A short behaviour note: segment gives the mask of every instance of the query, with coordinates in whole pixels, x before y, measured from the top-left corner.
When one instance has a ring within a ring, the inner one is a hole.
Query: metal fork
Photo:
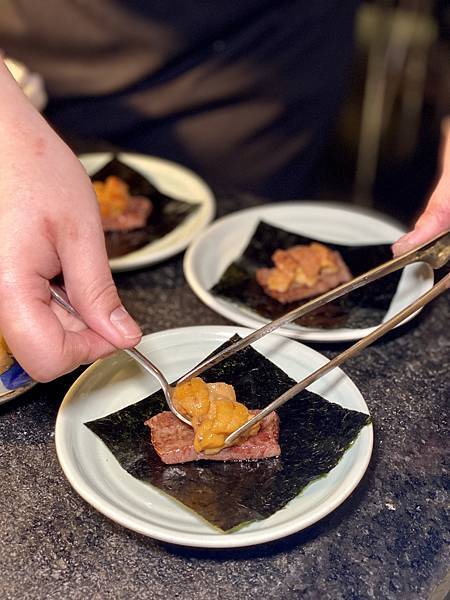
[[[127,354],[140,364],[145,369],[157,379],[160,384],[164,394],[165,398],[170,409],[178,418],[190,426],[191,422],[177,410],[174,404],[172,395],[174,389],[169,383],[161,371],[146,357],[137,348],[133,347],[124,350]],[[50,284],[50,293],[55,302],[83,323],[84,321],[78,312],[71,304],[64,288],[52,282]]]
[[[196,376],[270,333],[325,304],[373,281],[415,262],[425,262],[435,269],[442,267],[450,259],[450,232],[438,236],[429,242],[397,258],[391,260],[328,292],[258,329],[229,347],[203,362],[180,378],[178,384]],[[450,286],[450,273],[437,284],[413,303],[329,362],[295,385],[226,438],[225,445],[231,444],[244,432],[323,375],[355,355],[440,294]],[[175,408],[173,401],[173,388],[159,369],[135,347],[123,350],[155,377],[160,384],[170,410],[182,421],[191,426],[190,421]],[[71,304],[64,289],[51,282],[50,291],[53,299],[68,312],[83,322],[82,317]]]

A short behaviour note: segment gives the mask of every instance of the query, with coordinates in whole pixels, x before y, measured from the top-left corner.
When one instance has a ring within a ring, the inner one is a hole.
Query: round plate
[[[217,221],[209,227],[192,243],[185,256],[184,270],[188,283],[196,295],[207,305],[219,314],[239,324],[256,328],[263,326],[268,320],[249,309],[213,295],[209,291],[218,280],[229,265],[242,254],[261,220],[292,232],[302,234],[326,242],[350,245],[390,244],[397,240],[405,231],[400,225],[374,212],[335,203],[309,202],[290,202],[265,205],[233,213]],[[395,296],[385,317],[384,322],[407,306],[432,287],[434,278],[433,271],[428,265],[421,263],[407,266],[400,280]],[[321,342],[339,342],[357,340],[369,334],[374,328],[355,329],[343,328],[328,330],[303,327],[295,324],[290,324],[278,330],[280,334],[293,338]]]
[[[11,400],[24,393],[37,384],[35,381],[31,381],[26,385],[13,390],[6,389],[0,380],[0,382],[0,405],[10,401]]]
[[[159,190],[176,199],[199,204],[199,209],[191,215],[180,225],[164,237],[128,254],[110,260],[110,268],[115,272],[131,270],[147,266],[164,260],[184,250],[196,235],[206,227],[214,217],[215,211],[215,201],[213,193],[204,181],[194,173],[186,168],[169,161],[150,156],[128,153],[119,153],[116,157],[122,162],[128,165],[150,180]],[[89,175],[96,172],[113,158],[113,153],[92,153],[78,156]]]
[[[102,513],[127,528],[163,541],[187,546],[226,548],[253,545],[280,538],[300,530],[317,521],[341,504],[357,485],[366,470],[371,455],[373,440],[373,426],[366,426],[335,468],[326,476],[311,484],[284,508],[265,520],[252,523],[232,533],[220,533],[191,511],[147,483],[137,480],[123,470],[105,445],[84,423],[114,412],[147,396],[160,388],[155,380],[123,352],[96,363],[86,370],[68,392],[62,404],[57,418],[55,435],[57,454],[64,473],[73,487],[85,500]],[[236,333],[245,337],[251,330],[238,327],[216,326],[204,326],[169,330],[146,336],[139,347],[165,374],[169,381],[179,377]],[[318,353],[298,343],[276,335],[271,335],[257,342],[254,347],[297,380],[325,363],[327,359]],[[326,398],[347,408],[368,413],[368,408],[358,389],[339,368],[325,376],[308,388]]]

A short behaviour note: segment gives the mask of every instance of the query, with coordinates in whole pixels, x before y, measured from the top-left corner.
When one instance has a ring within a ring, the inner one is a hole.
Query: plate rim
[[[183,532],[177,539],[163,527],[155,530],[155,525],[141,526],[139,520],[132,516],[127,516],[104,500],[101,501],[100,495],[90,489],[88,484],[81,478],[77,478],[69,459],[70,452],[64,450],[64,440],[65,410],[76,395],[78,388],[90,377],[93,372],[101,367],[103,359],[100,359],[87,368],[70,387],[66,393],[58,411],[55,426],[55,444],[57,457],[66,478],[75,491],[97,511],[124,527],[157,540],[181,546],[205,548],[231,548],[253,546],[283,538],[306,528],[332,512],[350,496],[365,474],[372,455],[374,434],[372,422],[361,430],[367,440],[357,464],[350,472],[351,477],[345,488],[336,490],[331,502],[324,502],[304,516],[284,524],[280,524],[270,529],[236,535],[224,533],[214,533],[210,537],[200,533],[195,534]],[[237,333],[244,335],[250,333],[250,329],[239,326],[221,325],[200,325],[167,329],[147,335],[144,339],[163,337],[167,335],[177,335],[181,332],[202,330],[207,333],[219,336],[225,334],[230,335]],[[366,414],[370,414],[367,404],[362,394],[352,379],[339,368],[334,371],[343,374],[345,383],[351,387],[364,407]],[[323,354],[307,346],[297,342],[303,350],[323,362],[328,360]]]
[[[109,260],[109,264],[112,272],[125,272],[139,269],[159,263],[185,250],[197,235],[203,231],[214,219],[216,212],[216,198],[211,188],[206,181],[195,172],[186,166],[164,158],[147,154],[135,152],[115,152],[110,150],[81,153],[76,156],[90,177],[83,161],[96,157],[103,156],[115,156],[119,159],[128,157],[160,164],[175,169],[200,184],[204,189],[205,197],[201,202],[201,207],[204,211],[204,217],[199,223],[198,227],[193,229],[190,234],[178,241],[168,248],[159,251],[152,256],[142,256],[136,257],[130,261],[129,258],[135,251],[126,254]],[[150,242],[135,252],[137,252],[152,245]],[[126,262],[122,260],[128,257]],[[174,232],[179,226],[173,230]]]
[[[0,390],[0,406],[24,394],[32,388],[39,383],[36,381],[31,381],[25,385],[15,389],[11,390],[6,389]]]
[[[385,217],[382,213],[363,207],[356,207],[341,202],[327,201],[296,200],[278,203],[268,203],[257,206],[234,211],[210,223],[189,246],[183,258],[183,270],[187,283],[196,296],[207,306],[219,315],[232,321],[242,326],[256,329],[268,323],[269,320],[248,309],[248,314],[244,308],[240,308],[224,298],[213,296],[208,289],[203,287],[197,276],[194,264],[194,258],[197,248],[208,235],[220,229],[224,222],[242,215],[257,214],[261,209],[290,208],[307,208],[312,207],[317,208],[336,209],[342,212],[357,214],[379,220],[398,229],[402,232],[406,232],[404,226],[391,216]],[[342,328],[338,336],[332,334],[334,330],[320,330],[309,328],[295,329],[287,327],[282,327],[278,330],[278,334],[289,338],[308,342],[327,343],[343,343],[360,339],[374,331],[378,325],[371,327],[354,329]],[[434,271],[424,263],[430,278],[429,289],[434,284]],[[402,321],[396,328],[405,324],[416,316],[422,308]],[[260,215],[260,220],[264,222],[264,217]],[[367,244],[355,244],[355,246],[363,246]]]

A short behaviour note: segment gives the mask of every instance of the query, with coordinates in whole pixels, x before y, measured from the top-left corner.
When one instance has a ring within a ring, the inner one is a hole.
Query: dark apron
[[[0,47],[44,77],[51,98],[45,115],[64,136],[105,141],[118,147],[160,156],[177,161],[195,170],[212,184],[240,188],[274,198],[304,197],[311,194],[314,169],[339,105],[351,56],[356,0],[271,1],[257,0],[195,0],[155,2],[140,0],[44,0],[3,0],[0,4]]]

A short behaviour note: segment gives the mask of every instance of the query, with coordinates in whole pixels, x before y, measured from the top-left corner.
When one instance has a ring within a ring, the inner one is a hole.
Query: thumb
[[[448,228],[449,224],[444,222],[440,213],[430,212],[430,211],[423,214],[416,224],[414,230],[400,238],[392,247],[394,256],[399,256],[424,243],[431,239]]]
[[[122,304],[112,277],[108,262],[105,246],[104,235],[100,223],[94,222],[89,228],[84,223],[82,229],[71,229],[71,236],[66,236],[58,250],[67,294],[72,304],[80,314],[87,325],[93,330],[115,346],[121,348],[129,347],[137,344],[142,336],[141,329],[128,313]]]

